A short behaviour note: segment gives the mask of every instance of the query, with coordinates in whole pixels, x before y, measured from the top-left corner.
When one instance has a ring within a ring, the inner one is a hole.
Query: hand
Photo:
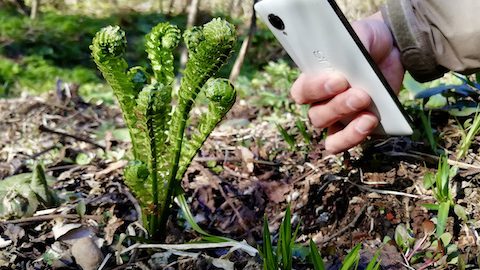
[[[338,153],[354,146],[365,140],[378,124],[378,118],[366,110],[371,102],[369,95],[363,90],[350,87],[349,83],[340,72],[325,71],[314,76],[301,74],[292,86],[291,95],[295,102],[301,104],[311,104],[308,115],[312,124],[318,128],[328,128],[328,134],[325,144],[326,150],[331,153]],[[367,18],[356,22],[352,26],[393,89],[397,94],[403,80],[404,70],[400,60],[400,53],[394,45],[393,37],[379,12]],[[339,122],[347,119],[352,119],[346,126]]]

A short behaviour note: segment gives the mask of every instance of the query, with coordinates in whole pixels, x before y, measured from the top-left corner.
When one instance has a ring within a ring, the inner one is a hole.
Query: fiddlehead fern
[[[230,82],[225,79],[212,79],[207,82],[203,88],[204,93],[209,100],[208,111],[201,116],[197,128],[194,129],[190,138],[184,142],[182,146],[178,172],[176,177],[177,181],[181,180],[191,161],[210,134],[216,126],[231,108],[235,102],[236,96],[236,92]]]
[[[168,23],[160,23],[154,27],[150,33],[146,35],[146,40],[145,45],[149,60],[150,59],[152,67],[156,80],[166,85],[170,85],[175,78],[174,69],[174,60],[173,51],[178,45],[180,38],[180,30],[175,26],[171,25]]]
[[[220,19],[215,19],[203,26],[201,38],[197,28],[194,34],[185,35],[186,41],[190,48],[194,47],[195,49],[190,49],[190,53],[179,92],[178,106],[174,113],[172,120],[172,126],[170,132],[170,140],[173,144],[172,150],[175,154],[173,161],[178,164],[185,126],[188,115],[202,85],[211,77],[212,77],[225,62],[228,57],[232,52],[235,41],[235,31],[232,25],[225,21]],[[201,41],[194,46],[194,41]],[[176,169],[171,175],[175,177]],[[188,38],[194,38],[194,40],[188,40]]]
[[[129,163],[124,171],[125,181],[138,197],[142,206],[147,228],[154,237],[161,236],[163,227],[166,222],[171,201],[179,182],[191,160],[215,126],[231,107],[235,99],[235,92],[230,84],[225,80],[213,80],[204,85],[218,70],[232,52],[235,41],[235,31],[233,26],[224,20],[216,19],[202,27],[196,27],[187,31],[184,36],[189,53],[189,57],[180,86],[176,108],[171,116],[172,85],[175,77],[173,53],[178,44],[180,33],[178,28],[167,23],[159,23],[146,37],[146,50],[151,63],[153,72],[152,76],[142,67],[134,67],[127,71],[127,64],[123,57],[126,45],[125,34],[119,27],[106,27],[95,36],[91,49],[94,60],[113,90],[118,100],[131,136],[133,152],[135,160]],[[203,115],[190,141],[184,143],[183,138],[187,119],[196,97],[202,88],[211,101],[208,112]]]
[[[117,26],[107,26],[98,32],[93,39],[92,45],[90,47],[95,62],[105,78],[112,88],[122,110],[123,115],[130,132],[134,154],[136,153],[136,142],[135,137],[132,133],[132,130],[135,124],[135,115],[128,112],[134,111],[136,94],[134,89],[134,85],[129,76],[126,75],[128,65],[123,56],[125,52],[126,42],[125,33]]]
[[[214,76],[219,69],[226,61],[232,52],[236,38],[234,26],[224,20],[218,19],[213,19],[212,21],[204,25],[201,31],[202,35],[195,29],[195,34],[185,35],[186,40],[185,43],[190,47],[189,56],[181,83],[178,96],[178,104],[172,116],[172,123],[169,132],[169,140],[171,144],[171,151],[169,155],[173,163],[170,170],[166,184],[167,191],[165,200],[169,206],[171,197],[175,190],[175,181],[177,174],[186,122],[194,101],[203,85],[210,77]],[[167,216],[161,216],[162,223],[166,222]],[[161,213],[167,213],[166,209],[161,209]],[[188,40],[188,38],[193,38],[196,40]],[[195,45],[196,41],[201,41]],[[196,49],[192,50],[193,46]]]

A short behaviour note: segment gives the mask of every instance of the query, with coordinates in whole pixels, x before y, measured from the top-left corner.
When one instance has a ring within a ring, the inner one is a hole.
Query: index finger
[[[341,73],[334,71],[323,71],[314,75],[307,75],[302,73],[293,84],[291,90],[291,96],[294,101],[299,104],[309,104],[319,102],[330,98],[348,89],[349,83]]]

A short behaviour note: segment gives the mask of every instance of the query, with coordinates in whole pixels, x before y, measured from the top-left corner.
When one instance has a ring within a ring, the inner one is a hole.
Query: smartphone
[[[362,89],[369,94],[373,102],[369,110],[377,115],[381,123],[374,133],[378,134],[399,135],[411,135],[413,131],[410,119],[383,75],[356,34],[346,18],[334,0],[262,0],[255,5],[255,9],[260,18],[264,21],[301,71],[307,74],[315,74],[324,70],[336,70],[344,74],[352,87]]]

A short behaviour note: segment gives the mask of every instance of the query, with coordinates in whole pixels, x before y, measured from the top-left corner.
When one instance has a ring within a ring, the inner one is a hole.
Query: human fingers
[[[342,129],[333,127],[331,127],[337,129],[326,137],[325,143],[325,147],[327,152],[334,154],[347,150],[351,148],[365,140],[370,133],[375,129],[379,122],[377,117],[373,114],[369,112],[363,112],[358,114],[355,119],[350,122],[347,126]]]
[[[378,13],[364,19],[356,21],[352,23],[352,27],[355,31],[357,35],[373,59],[376,63],[380,63],[390,54],[394,47],[394,40],[392,35],[387,25],[383,21],[380,14]]]
[[[394,46],[394,39],[388,27],[383,20],[380,12],[379,12],[365,19],[354,22],[352,26],[365,47],[370,54],[372,58],[380,69],[387,80],[391,87],[396,93],[400,90],[405,72],[401,60],[400,53],[397,47]]]
[[[370,105],[371,99],[367,93],[358,89],[351,88],[333,97],[327,102],[320,103],[312,105],[308,113],[312,125],[318,128],[323,128],[331,126],[336,122],[346,118],[346,117],[364,110]]]
[[[310,104],[322,101],[330,98],[346,90],[349,86],[348,82],[341,73],[333,71],[324,71],[314,75],[301,74],[293,84],[291,90],[291,96],[294,101],[299,104]]]

